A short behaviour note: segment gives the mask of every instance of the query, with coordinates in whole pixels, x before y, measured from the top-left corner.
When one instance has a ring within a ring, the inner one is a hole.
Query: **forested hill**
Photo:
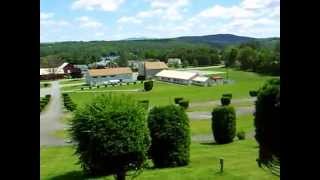
[[[127,40],[117,41],[98,41],[82,42],[84,41],[72,42],[40,43],[40,67],[46,67],[55,66],[63,62],[67,62],[77,64],[87,64],[99,61],[102,56],[106,56],[112,54],[120,55],[124,62],[128,60],[157,59],[164,61],[171,57],[175,57],[180,58],[184,61],[186,65],[200,66],[216,64],[224,60],[223,57],[226,57],[226,53],[231,53],[230,48],[235,48],[241,52],[240,50],[246,50],[242,53],[248,53],[248,52],[244,47],[248,47],[255,51],[249,52],[249,53],[255,53],[254,57],[262,54],[266,57],[271,55],[275,56],[279,50],[280,46],[280,38],[266,38],[262,39],[247,37],[237,36],[229,34],[217,34],[219,35],[197,36],[182,37],[166,39],[146,39],[136,40],[136,38]],[[273,58],[269,58],[271,63]]]

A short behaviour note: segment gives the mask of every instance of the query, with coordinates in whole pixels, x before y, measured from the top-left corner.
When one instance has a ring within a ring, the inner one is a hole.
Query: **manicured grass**
[[[151,105],[164,105],[172,103],[175,97],[183,97],[191,102],[199,102],[206,101],[219,100],[222,94],[227,93],[232,93],[233,99],[242,98],[250,98],[249,91],[261,87],[265,81],[272,77],[268,76],[262,76],[255,73],[232,70],[229,70],[229,78],[236,81],[232,84],[217,85],[212,87],[187,86],[160,82],[156,81],[152,90],[148,92],[125,92],[134,95],[134,97],[140,100],[144,99],[148,99]],[[91,93],[89,92],[85,92],[81,93],[70,93],[70,96],[74,101],[77,105],[81,105],[91,100],[95,96],[101,93],[98,92]],[[122,86],[103,88],[95,89],[93,90],[114,89],[131,89],[142,88],[142,83],[137,85]],[[216,71],[225,71],[225,68],[215,68]],[[115,92],[118,93],[125,93],[123,92]],[[106,93],[108,92],[101,92]]]
[[[176,168],[152,169],[146,169],[135,179],[142,180],[209,180],[213,179],[224,180],[277,180],[281,178],[273,175],[269,172],[258,167],[256,160],[258,154],[258,150],[256,140],[251,139],[240,141],[236,141],[230,144],[222,145],[191,143],[190,162],[188,166]],[[40,150],[40,178],[43,180],[52,180],[56,179],[63,180],[75,180],[86,179],[82,174],[80,165],[77,162],[77,158],[74,154],[74,148],[70,147],[42,147]],[[224,157],[224,172],[219,174],[219,158]],[[108,177],[90,178],[91,179],[101,179],[113,180],[113,176],[106,176]]]
[[[211,123],[211,119],[208,119],[204,120],[191,120],[190,122],[191,134],[192,136],[196,135],[205,134],[212,134]],[[253,115],[249,114],[250,115],[244,115],[237,117],[236,124],[237,131],[243,131],[247,133],[251,132],[254,130],[253,121]]]
[[[227,93],[233,93],[233,99],[244,98],[250,98],[249,91],[261,87],[270,76],[262,76],[255,73],[246,72],[233,70],[229,70],[229,79],[236,81],[232,84],[219,85],[211,87],[187,86],[167,83],[163,82],[155,82],[152,90],[148,92],[125,92],[134,95],[134,97],[141,100],[144,99],[148,99],[151,105],[164,105],[172,103],[175,97],[183,97],[191,102],[199,102],[206,101],[219,100],[222,94]],[[101,93],[96,92],[94,93],[87,92],[81,93],[70,93],[70,97],[73,99],[76,104],[81,105],[91,100],[95,96]],[[136,89],[130,85],[128,86],[109,87],[116,89]],[[225,68],[215,68],[216,71],[225,71]],[[103,90],[101,88],[94,90]],[[124,93],[122,92],[115,92],[118,93]],[[142,87],[142,83],[140,86]]]

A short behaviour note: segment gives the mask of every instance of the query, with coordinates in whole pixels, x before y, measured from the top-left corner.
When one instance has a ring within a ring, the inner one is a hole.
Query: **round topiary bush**
[[[179,103],[179,105],[185,109],[187,109],[189,106],[189,101],[187,100],[180,100]]]
[[[183,97],[178,97],[174,98],[174,100],[175,104],[179,104],[180,101],[183,100]]]
[[[255,137],[259,145],[259,158],[261,163],[266,165],[274,162],[275,158],[280,161],[280,79],[272,79],[267,82],[263,87],[259,89],[259,91],[255,105],[255,118],[254,116],[255,132],[256,132]]]
[[[239,140],[244,140],[245,138],[245,132],[243,131],[241,131],[237,133],[237,136]]]
[[[152,90],[153,86],[153,81],[148,81],[144,82],[144,89],[145,91],[149,91]]]
[[[221,101],[221,105],[226,106],[230,104],[231,103],[231,99],[228,97],[223,97],[219,100]]]
[[[147,153],[150,143],[150,139],[146,121],[146,113],[145,109],[138,105],[138,103],[128,96],[110,95],[98,95],[92,102],[83,106],[75,112],[74,118],[71,122],[70,132],[72,140],[76,143],[76,153],[79,157],[79,162],[85,173],[92,175],[107,175],[116,174],[117,179],[125,179],[126,172],[130,170],[137,170],[143,167],[147,158]]]
[[[236,134],[236,116],[235,109],[231,106],[220,106],[215,108],[214,108],[212,112],[212,128],[213,134],[215,141],[219,144],[223,144],[232,142]]]
[[[148,124],[150,131],[152,142],[151,144],[150,155],[152,158],[155,167],[168,167],[183,166],[189,164],[190,152],[190,133],[189,120],[187,115],[181,107],[173,105],[169,105],[162,107],[156,107],[152,108],[149,114],[148,119]]]

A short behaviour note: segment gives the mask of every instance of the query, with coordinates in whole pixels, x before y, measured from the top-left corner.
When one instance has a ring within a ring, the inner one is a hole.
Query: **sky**
[[[119,40],[129,38],[141,37],[154,38],[169,38],[183,36],[194,36],[218,34],[232,34],[259,38],[270,37],[280,37],[280,0],[40,0],[40,42],[82,41],[101,40]]]

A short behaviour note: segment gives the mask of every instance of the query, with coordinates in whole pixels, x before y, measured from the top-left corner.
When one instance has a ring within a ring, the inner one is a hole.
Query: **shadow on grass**
[[[202,142],[199,144],[204,145],[221,145],[215,142]]]
[[[103,177],[101,176],[89,176],[85,175],[82,171],[72,171],[61,175],[55,176],[49,179],[52,180],[80,180],[89,179]]]
[[[56,176],[51,178],[50,180],[81,180],[86,179],[86,177],[83,173],[82,171],[70,171],[72,172],[68,172],[64,174]]]

